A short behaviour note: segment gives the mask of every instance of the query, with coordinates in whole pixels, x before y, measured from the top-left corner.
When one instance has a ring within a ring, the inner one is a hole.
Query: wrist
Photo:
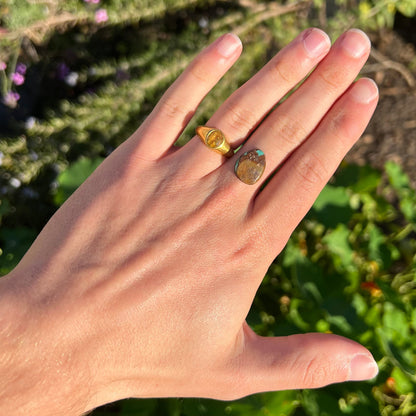
[[[78,384],[75,375],[78,371],[76,363],[71,361],[71,351],[65,347],[66,342],[57,337],[56,326],[51,327],[44,311],[41,306],[35,306],[29,302],[27,297],[18,288],[23,277],[12,274],[0,278],[0,375],[0,414],[12,414],[17,416],[30,414],[55,415],[72,415],[81,414],[84,410],[84,404],[88,399],[82,395],[83,386]]]

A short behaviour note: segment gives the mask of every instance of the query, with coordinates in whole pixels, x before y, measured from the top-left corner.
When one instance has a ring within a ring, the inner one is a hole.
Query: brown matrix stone
[[[237,161],[235,165],[235,172],[238,178],[243,182],[247,184],[255,184],[259,180],[263,173],[265,169],[265,155],[261,150],[257,149],[252,150],[244,153]]]

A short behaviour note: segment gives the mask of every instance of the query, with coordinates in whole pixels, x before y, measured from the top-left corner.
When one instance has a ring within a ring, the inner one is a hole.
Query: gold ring
[[[228,158],[232,157],[235,154],[224,134],[218,129],[213,128],[205,126],[198,126],[196,129],[196,133],[207,147],[223,155]]]

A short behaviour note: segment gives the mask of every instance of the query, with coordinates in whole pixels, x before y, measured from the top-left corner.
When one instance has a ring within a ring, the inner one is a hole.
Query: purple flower
[[[25,64],[20,63],[16,65],[16,70],[15,72],[22,75],[25,75],[26,73],[27,68]]]
[[[98,23],[106,22],[108,19],[108,15],[106,9],[101,9],[103,8],[99,9],[95,12],[95,21]]]
[[[84,0],[84,2],[89,3],[97,4],[100,3],[100,0]]]
[[[115,79],[117,83],[121,83],[125,81],[130,79],[130,77],[129,73],[121,69],[118,69],[116,70]]]
[[[15,108],[17,105],[18,100],[20,99],[20,95],[18,93],[9,91],[5,96],[4,95],[3,101],[5,105],[11,108]]]
[[[25,77],[21,74],[16,72],[11,74],[11,79],[14,84],[18,86],[22,85],[24,83],[25,79]]]
[[[7,68],[7,64],[5,62],[1,61],[0,62],[0,70],[5,70]]]
[[[65,80],[65,79],[70,73],[71,72],[69,67],[64,63],[61,63],[57,65],[57,71],[56,69],[57,74],[57,78],[60,80]]]

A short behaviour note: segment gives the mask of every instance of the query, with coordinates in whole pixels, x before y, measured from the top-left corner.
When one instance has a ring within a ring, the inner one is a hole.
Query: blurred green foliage
[[[0,274],[6,274],[15,266],[49,217],[105,157],[134,131],[145,118],[161,94],[199,50],[222,33],[234,30],[244,42],[244,53],[235,66],[203,102],[177,144],[183,144],[192,136],[194,127],[208,119],[220,102],[253,74],[284,45],[305,27],[318,24],[334,38],[350,26],[373,29],[392,25],[397,11],[408,16],[416,15],[416,2],[412,0],[257,1],[253,0],[218,1],[210,0],[103,0],[97,5],[78,0],[58,1],[3,0],[0,4],[0,60],[8,65],[0,79],[2,95],[11,90],[19,93],[20,99],[16,108],[0,105]],[[380,374],[371,382],[340,384],[317,390],[291,391],[260,394],[230,403],[199,399],[127,400],[96,410],[93,415],[296,415],[384,415],[400,416],[416,414],[416,194],[399,165],[388,163],[383,174],[369,167],[342,166],[293,235],[285,249],[272,265],[260,288],[248,318],[250,325],[260,334],[273,336],[310,331],[331,332],[346,336],[363,344],[373,352],[379,364]],[[9,77],[19,62],[28,67],[23,86],[12,85]],[[97,24],[95,12],[100,8],[107,10],[108,20]]]

